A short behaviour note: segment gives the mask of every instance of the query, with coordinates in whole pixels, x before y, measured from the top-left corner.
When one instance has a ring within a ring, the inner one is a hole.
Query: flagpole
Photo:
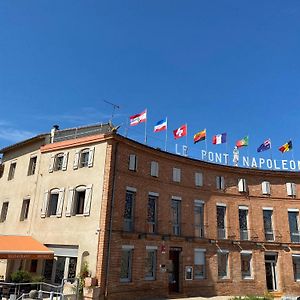
[[[273,162],[273,154],[272,143],[270,138],[269,137],[270,143],[270,151],[271,149],[270,154],[270,158],[272,162]],[[272,171],[274,168],[273,167],[273,163],[272,164]]]
[[[185,124],[186,128],[186,140],[187,154],[188,152],[188,136],[187,138],[188,134],[188,130],[187,123]]]
[[[249,134],[247,134],[248,140],[247,151],[247,155],[249,159],[250,162],[249,151]],[[249,165],[250,167],[250,164]]]
[[[208,151],[207,141],[207,137],[206,139],[207,135],[206,128],[205,129],[205,141],[206,155],[206,159],[208,155],[207,151]]]
[[[228,147],[228,143],[227,132],[226,135],[226,147],[227,161],[227,165],[229,165],[229,156]]]
[[[148,119],[147,112],[147,108],[146,110],[146,115],[145,128],[145,132],[144,143],[147,144],[147,117]]]
[[[292,151],[291,149],[292,155],[292,159],[294,162],[294,156],[293,145],[292,147]],[[291,143],[292,143],[292,139],[290,138]]]
[[[166,116],[166,124],[167,124],[166,128],[165,141],[165,151],[167,151],[167,138],[168,124],[168,120]]]
[[[129,124],[130,122],[130,118],[126,118],[126,122],[125,135],[126,139],[128,135]]]

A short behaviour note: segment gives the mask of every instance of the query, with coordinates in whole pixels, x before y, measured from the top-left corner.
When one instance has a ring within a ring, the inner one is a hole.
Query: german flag
[[[202,141],[206,139],[206,129],[203,130],[199,132],[194,135],[194,144],[196,144],[198,142]]]
[[[280,151],[283,153],[288,151],[292,150],[292,142],[291,140],[289,141],[280,147],[279,150]]]

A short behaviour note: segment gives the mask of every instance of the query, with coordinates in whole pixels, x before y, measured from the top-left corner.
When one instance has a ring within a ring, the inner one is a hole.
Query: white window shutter
[[[223,190],[225,189],[225,180],[223,176],[221,176],[220,179],[220,189]]]
[[[241,192],[246,192],[246,184],[245,179],[239,179],[238,184],[238,191]]]
[[[293,196],[296,196],[296,184],[294,183],[292,183],[292,190]]]
[[[79,162],[80,152],[79,150],[76,150],[73,164],[73,169],[78,169]]]
[[[132,154],[130,154],[129,159],[129,170],[136,171],[137,167],[137,159],[136,155]]]
[[[85,193],[84,208],[83,215],[88,216],[90,215],[91,200],[92,194],[92,185],[88,185],[86,188]]]
[[[290,183],[286,183],[287,193],[288,196],[292,196],[293,195],[292,192],[292,184]]]
[[[62,169],[64,172],[67,168],[68,158],[68,152],[64,153],[62,165]]]
[[[63,188],[59,190],[59,193],[57,206],[56,215],[57,217],[61,217],[62,215],[63,206],[64,198],[64,188]]]
[[[159,169],[158,162],[152,161],[151,164],[151,176],[156,177],[158,177],[158,171]]]
[[[199,172],[196,172],[195,175],[195,185],[198,186],[203,186],[203,174]]]
[[[92,167],[93,165],[94,155],[95,147],[91,147],[93,148],[90,148],[89,153],[88,163],[88,167]]]
[[[74,193],[74,188],[69,188],[68,193],[68,199],[65,215],[68,217],[70,217],[72,212],[73,203]]]
[[[50,173],[53,172],[55,160],[55,156],[53,153],[50,158],[49,171]]]
[[[41,217],[44,218],[46,217],[47,207],[48,206],[49,192],[47,189],[44,193],[44,195],[41,211]]]
[[[180,182],[181,180],[181,170],[178,168],[173,168],[173,181],[176,182]]]
[[[266,181],[263,181],[262,184],[262,193],[265,195],[270,195],[270,183]]]

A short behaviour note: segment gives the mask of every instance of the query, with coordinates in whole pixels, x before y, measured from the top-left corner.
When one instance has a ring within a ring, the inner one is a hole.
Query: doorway
[[[181,248],[177,248],[173,247],[175,248],[170,248],[169,255],[170,266],[168,271],[169,273],[169,293],[178,293],[180,288],[179,281],[179,274],[180,258]]]
[[[266,283],[268,291],[276,291],[278,290],[278,286],[276,270],[277,256],[277,254],[266,254],[265,257],[265,265],[266,279]]]

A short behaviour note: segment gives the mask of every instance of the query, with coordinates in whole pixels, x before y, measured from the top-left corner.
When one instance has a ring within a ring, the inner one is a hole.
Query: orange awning
[[[16,236],[0,235],[0,259],[53,259],[54,255],[54,252],[45,246],[29,236]]]

